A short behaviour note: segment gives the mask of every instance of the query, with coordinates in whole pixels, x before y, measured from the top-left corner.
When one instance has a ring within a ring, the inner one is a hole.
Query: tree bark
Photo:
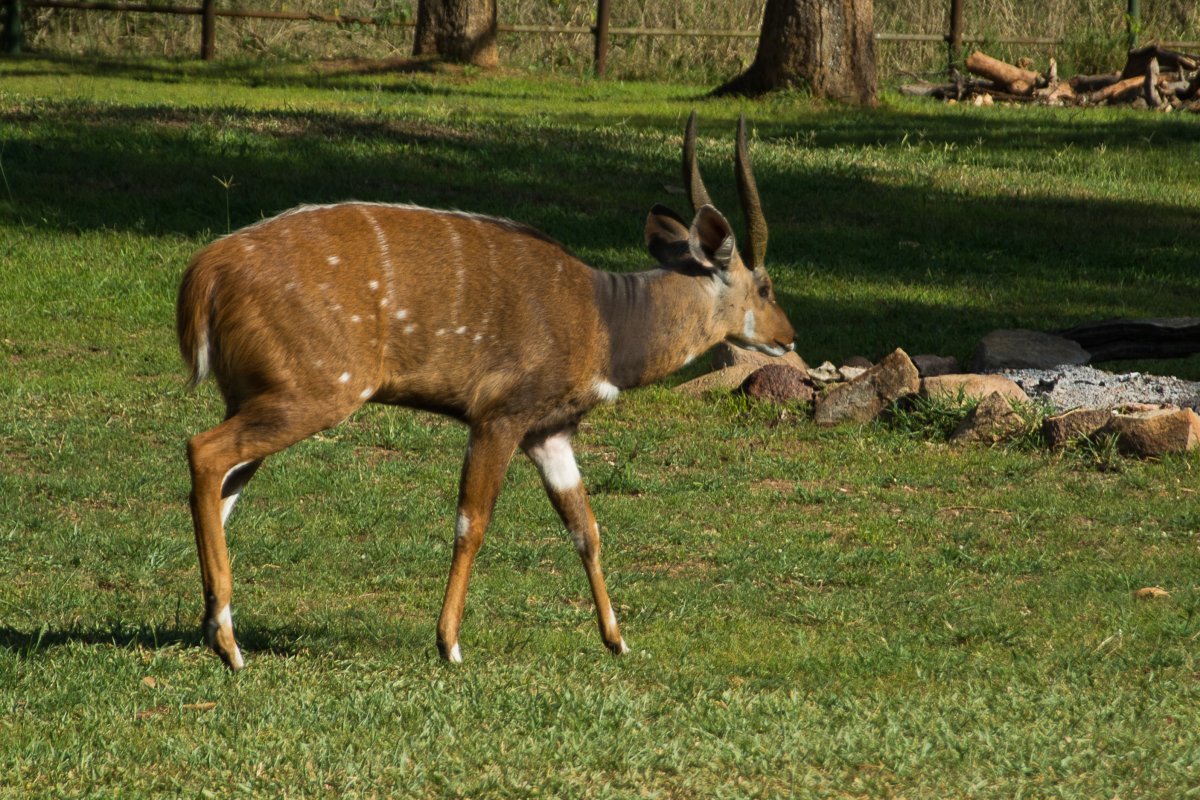
[[[499,62],[496,40],[497,26],[497,0],[420,0],[418,4],[413,56],[434,56],[445,60],[488,68],[497,66]]]
[[[814,96],[870,106],[877,104],[877,81],[873,18],[873,0],[767,0],[755,60],[748,70],[713,92],[718,95],[727,94],[757,96],[776,89],[806,87]]]

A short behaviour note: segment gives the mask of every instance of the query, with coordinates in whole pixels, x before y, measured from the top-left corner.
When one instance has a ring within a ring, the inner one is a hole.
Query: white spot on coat
[[[341,262],[340,257],[335,255],[331,255],[327,257],[327,262],[329,266],[334,267],[338,266]]]
[[[371,291],[377,291],[379,287],[379,282],[376,280],[372,280],[368,282],[368,286]]]
[[[348,372],[344,372],[338,377],[338,382],[342,384],[347,384],[351,378],[351,374]]]
[[[394,314],[395,319],[400,320],[407,318],[409,312],[405,309],[398,309]]]

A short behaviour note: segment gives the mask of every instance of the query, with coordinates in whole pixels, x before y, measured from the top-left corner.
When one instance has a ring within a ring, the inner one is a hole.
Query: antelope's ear
[[[651,210],[647,218],[645,229],[645,240],[647,248],[653,257],[665,266],[677,264],[681,261],[689,258],[690,251],[689,242],[689,230],[685,221],[671,209],[656,204]]]
[[[692,258],[702,266],[722,272],[727,271],[733,263],[736,252],[736,243],[732,229],[725,217],[711,205],[704,205],[697,212],[688,234],[688,245]]]

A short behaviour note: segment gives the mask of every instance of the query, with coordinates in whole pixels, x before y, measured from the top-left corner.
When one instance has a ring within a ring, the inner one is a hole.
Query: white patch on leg
[[[240,496],[240,492],[223,498],[221,510],[221,521],[224,526],[233,508]]]
[[[470,517],[464,512],[460,512],[456,521],[455,536],[455,540],[460,539],[466,536],[469,530],[470,522]]]
[[[619,388],[607,381],[601,380],[596,382],[593,388],[596,395],[603,401],[608,402],[612,402],[616,400],[619,394]]]
[[[456,642],[450,650],[448,660],[452,663],[458,664],[462,663],[462,657],[460,648],[458,643]]]
[[[223,526],[230,514],[240,495],[240,490],[223,498],[221,508],[221,519]],[[226,473],[222,480],[222,488],[223,490],[231,475],[251,463],[251,461],[244,461],[237,464]]]
[[[217,631],[228,627],[232,635],[232,617],[230,604],[226,604],[218,613],[209,626],[208,643],[210,647],[214,646]],[[235,641],[231,654],[227,654],[232,668],[236,671],[241,669],[244,665],[244,659]]]
[[[553,491],[562,492],[577,488],[582,484],[582,478],[575,461],[569,438],[563,433],[548,438],[538,445],[529,449],[528,453],[538,467],[544,481]]]
[[[630,652],[629,648],[622,637],[619,644],[619,648],[618,655],[624,655]]]

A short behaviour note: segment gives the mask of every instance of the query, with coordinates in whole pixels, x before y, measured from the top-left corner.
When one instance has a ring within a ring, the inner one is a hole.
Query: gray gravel
[[[1111,408],[1130,403],[1160,404],[1200,409],[1200,383],[1187,381],[1175,377],[1147,375],[1140,373],[1113,374],[1087,366],[1064,366],[1047,370],[1004,370],[997,373],[1012,379],[1033,399],[1044,399],[1060,411],[1081,407],[1096,408]]]

